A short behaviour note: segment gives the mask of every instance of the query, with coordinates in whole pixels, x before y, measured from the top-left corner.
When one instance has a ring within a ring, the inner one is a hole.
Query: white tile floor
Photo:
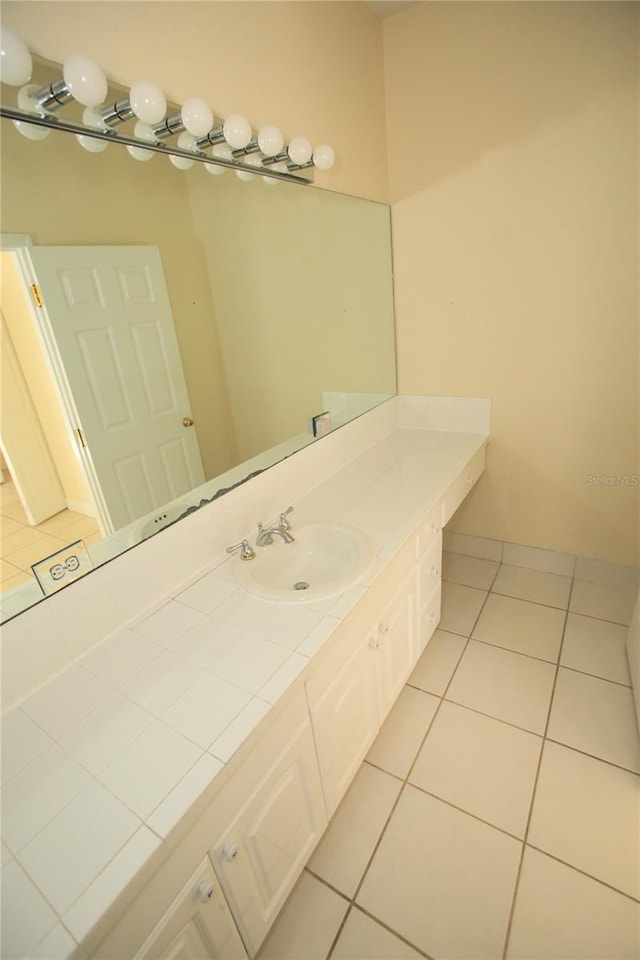
[[[445,554],[442,621],[260,952],[260,960],[400,960],[406,958],[569,960],[616,960],[640,957],[640,748],[624,645],[632,591],[488,560]]]

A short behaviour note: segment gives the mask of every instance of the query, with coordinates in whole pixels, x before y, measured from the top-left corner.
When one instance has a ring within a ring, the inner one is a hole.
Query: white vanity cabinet
[[[207,960],[246,960],[247,955],[233,919],[209,859],[205,858],[177,896],[168,910],[136,954],[134,960]]]
[[[331,639],[330,644],[313,669],[306,686],[321,775],[329,818],[333,815],[413,667],[418,655],[417,610],[416,546],[414,540],[404,546]]]
[[[249,955],[254,956],[326,827],[327,821],[313,738],[303,694],[301,690],[297,697],[305,713],[304,720],[282,736],[286,724],[279,723],[276,737],[266,737],[244,761],[240,773],[222,791],[217,818],[220,824],[209,854]]]

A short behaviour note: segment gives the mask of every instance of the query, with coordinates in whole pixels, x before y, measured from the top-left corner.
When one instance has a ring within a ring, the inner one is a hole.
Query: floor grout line
[[[502,953],[503,960],[506,960],[520,884],[525,854],[539,779],[545,750],[546,741],[553,705],[566,629],[573,586],[572,579],[558,653],[558,658],[548,706],[546,721],[542,737],[542,746],[539,754],[522,844],[522,848],[513,893],[505,935],[504,945]]]

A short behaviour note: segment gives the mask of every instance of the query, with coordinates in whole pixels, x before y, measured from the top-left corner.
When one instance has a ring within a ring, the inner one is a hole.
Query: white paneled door
[[[67,407],[71,418],[77,418],[78,441],[86,445],[80,455],[90,465],[99,505],[107,514],[105,526],[115,530],[160,507],[205,481],[159,250],[150,246],[110,246],[64,247],[30,247],[28,251],[36,275],[51,333],[55,367],[68,390]]]

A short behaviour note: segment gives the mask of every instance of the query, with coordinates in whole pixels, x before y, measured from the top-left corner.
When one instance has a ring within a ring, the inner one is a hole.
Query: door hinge
[[[81,428],[77,427],[75,432],[80,445],[86,449],[87,445],[86,439],[83,432]]]
[[[30,289],[32,297],[34,304],[37,308],[42,308],[44,305],[42,294],[40,288],[38,284],[31,284]]]

